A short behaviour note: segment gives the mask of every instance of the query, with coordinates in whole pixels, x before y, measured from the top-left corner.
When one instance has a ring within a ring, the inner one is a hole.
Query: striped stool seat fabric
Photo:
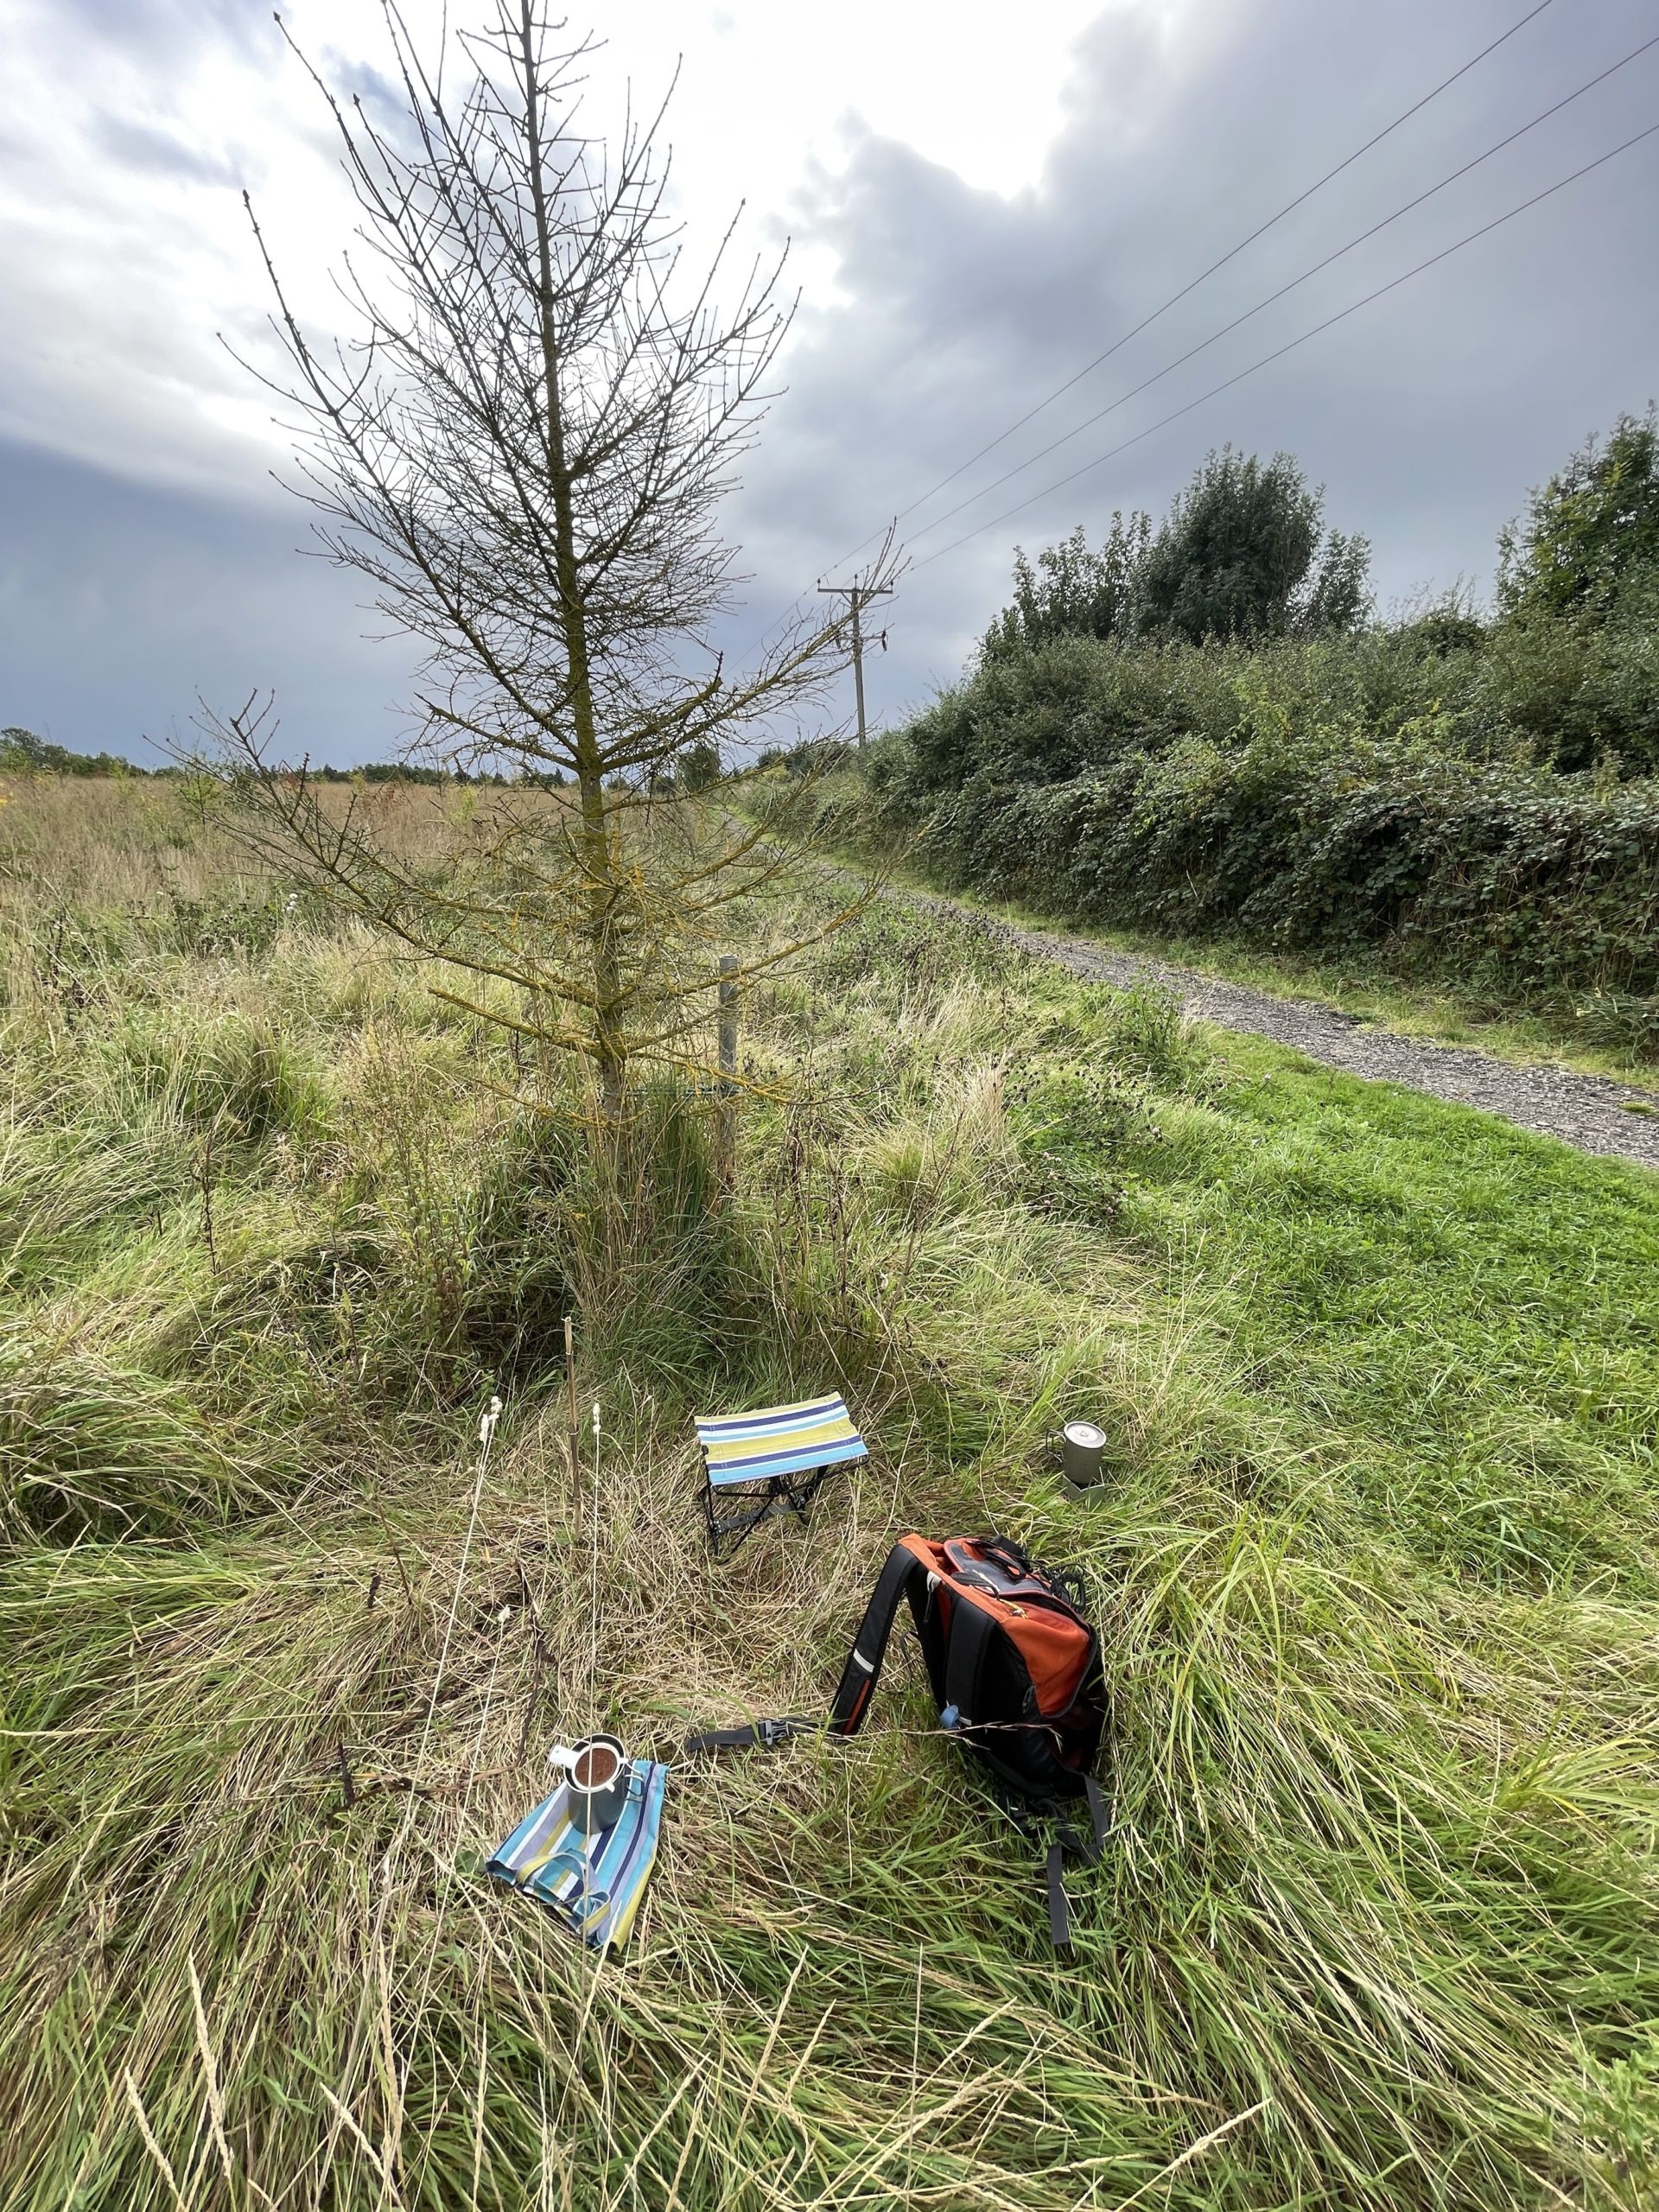
[[[733,1550],[763,1520],[774,1514],[804,1511],[830,1467],[868,1457],[867,1447],[839,1394],[807,1401],[734,1414],[696,1418],[695,1425],[706,1469],[705,1510],[715,1549],[729,1541]],[[715,1493],[728,1494],[734,1510],[721,1515],[715,1507]]]

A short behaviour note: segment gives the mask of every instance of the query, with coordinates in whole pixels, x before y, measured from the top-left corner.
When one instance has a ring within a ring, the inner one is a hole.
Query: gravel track
[[[947,899],[922,895],[915,902],[937,912],[972,918],[992,935],[1058,964],[1077,976],[1122,987],[1149,979],[1173,991],[1192,1015],[1224,1028],[1255,1035],[1293,1047],[1323,1064],[1370,1080],[1386,1081],[1496,1115],[1518,1127],[1558,1139],[1588,1153],[1622,1158],[1659,1171],[1659,1098],[1610,1077],[1548,1065],[1520,1066],[1467,1047],[1446,1046],[1408,1038],[1313,1001],[1278,997],[1156,960],[1116,952],[1100,944],[977,916]]]

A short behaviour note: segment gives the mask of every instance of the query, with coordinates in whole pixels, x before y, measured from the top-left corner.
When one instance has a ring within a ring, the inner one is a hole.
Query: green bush
[[[1506,613],[1524,617],[1541,612],[1580,613],[1592,622],[1652,623],[1659,575],[1659,413],[1651,401],[1641,416],[1622,414],[1605,439],[1592,435],[1547,483],[1530,493],[1525,519],[1511,524],[1500,537],[1499,601]]]
[[[1591,999],[1601,1020],[1616,1005],[1623,1040],[1659,1034],[1659,643],[1640,631],[1588,630],[1566,617],[1503,626],[1471,645],[1468,624],[1439,619],[1347,637],[1245,645],[1119,647],[1077,636],[981,664],[872,758],[864,832],[912,839],[947,882],[994,899],[1016,899],[1076,921],[1140,927],[1178,936],[1230,935],[1277,950],[1379,958],[1410,975],[1452,976],[1495,1003]],[[844,798],[819,833],[843,837],[852,819]]]
[[[1249,741],[1230,753],[1197,739],[1154,760],[1141,757],[1053,785],[1008,788],[978,780],[938,808],[927,830],[926,846],[954,880],[989,895],[1028,899],[1084,921],[1125,923],[1184,935],[1230,930],[1274,947],[1352,954],[1380,949],[1406,971],[1452,972],[1497,998],[1567,993],[1649,998],[1659,990],[1659,791],[1650,783],[1599,792],[1590,780],[1495,766],[1478,771],[1424,755],[1405,744],[1376,747],[1369,762]]]
[[[1470,618],[1438,614],[1354,635],[1197,647],[1157,643],[1127,647],[1080,636],[1056,639],[1027,653],[986,658],[964,681],[948,689],[871,760],[872,782],[900,812],[919,820],[937,797],[982,773],[1012,782],[1058,782],[1133,753],[1160,753],[1195,736],[1232,747],[1264,709],[1294,735],[1330,750],[1348,731],[1380,741],[1431,726],[1436,748],[1451,761],[1516,764],[1634,781],[1659,770],[1659,632],[1652,627],[1597,628],[1579,617],[1539,617],[1483,631]]]

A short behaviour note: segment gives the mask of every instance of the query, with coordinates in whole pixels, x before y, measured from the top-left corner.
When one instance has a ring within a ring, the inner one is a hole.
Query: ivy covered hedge
[[[1321,501],[1291,457],[1211,454],[1154,533],[1149,515],[1119,518],[1093,550],[1083,531],[1015,565],[1014,597],[984,634],[965,676],[874,750],[865,777],[830,774],[819,812],[826,842],[906,837],[947,883],[1084,922],[1117,924],[1179,938],[1214,937],[1454,981],[1470,1000],[1592,1016],[1604,1039],[1659,1050],[1659,413],[1651,406],[1581,447],[1502,535],[1497,606],[1481,613],[1464,587],[1390,619],[1374,618],[1364,589],[1366,541],[1325,531]],[[830,764],[823,747],[771,757],[774,773]]]
[[[859,821],[843,792],[822,820],[821,835],[843,843],[856,831],[908,840],[938,880],[990,899],[1016,899],[1060,918],[1183,937],[1224,936],[1271,950],[1364,959],[1422,979],[1448,979],[1494,1006],[1587,1004],[1611,1035],[1659,1045],[1659,778],[1610,762],[1568,773],[1518,737],[1473,743],[1427,683],[1403,686],[1392,702],[1368,699],[1334,696],[1305,651],[1269,669],[1261,655],[1121,656],[1074,642],[1016,671],[982,671],[876,751]]]
[[[1598,792],[1590,779],[1383,754],[1359,775],[1350,760],[1266,760],[1251,747],[1230,755],[1202,740],[1049,785],[1015,785],[977,777],[931,812],[922,845],[945,880],[989,897],[1017,899],[1074,920],[1134,925],[1179,935],[1230,932],[1275,948],[1333,952],[1383,951],[1403,970],[1451,973],[1498,1001],[1585,993],[1646,998],[1659,992],[1659,784],[1650,779]]]

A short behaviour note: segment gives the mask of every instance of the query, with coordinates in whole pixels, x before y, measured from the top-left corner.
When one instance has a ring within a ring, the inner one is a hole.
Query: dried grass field
[[[498,1036],[430,994],[429,971],[249,863],[177,784],[16,779],[0,818],[0,2205],[85,2212],[211,2208],[941,2208],[1452,2211],[1659,2203],[1659,1181],[1454,1107],[1319,1070],[1277,1046],[1195,1029],[1158,995],[1081,982],[951,920],[874,910],[749,995],[736,1173],[725,1193],[695,1092],[648,1084],[613,1161],[596,1168],[575,1099],[529,1088]],[[691,1726],[823,1706],[891,1536],[998,1528],[1083,1574],[1106,1648],[1111,1832],[1100,1868],[1077,1879],[1077,1960],[1049,1953],[1037,1865],[939,1732],[913,1656],[896,1651],[867,1731],[673,1774],[658,1868],[629,1948],[598,1965],[480,1863],[545,1787],[547,1744],[597,1726],[667,1756]],[[827,1489],[810,1528],[772,1527],[716,1569],[698,1522],[691,1414],[843,1389],[873,1457]],[[1041,1441],[1072,1412],[1108,1431],[1108,1481],[1080,1500],[1044,1468]],[[452,794],[372,792],[414,860],[442,855]],[[562,1343],[575,1315],[583,1445],[571,1470]],[[799,926],[782,902],[734,918],[742,944]]]

